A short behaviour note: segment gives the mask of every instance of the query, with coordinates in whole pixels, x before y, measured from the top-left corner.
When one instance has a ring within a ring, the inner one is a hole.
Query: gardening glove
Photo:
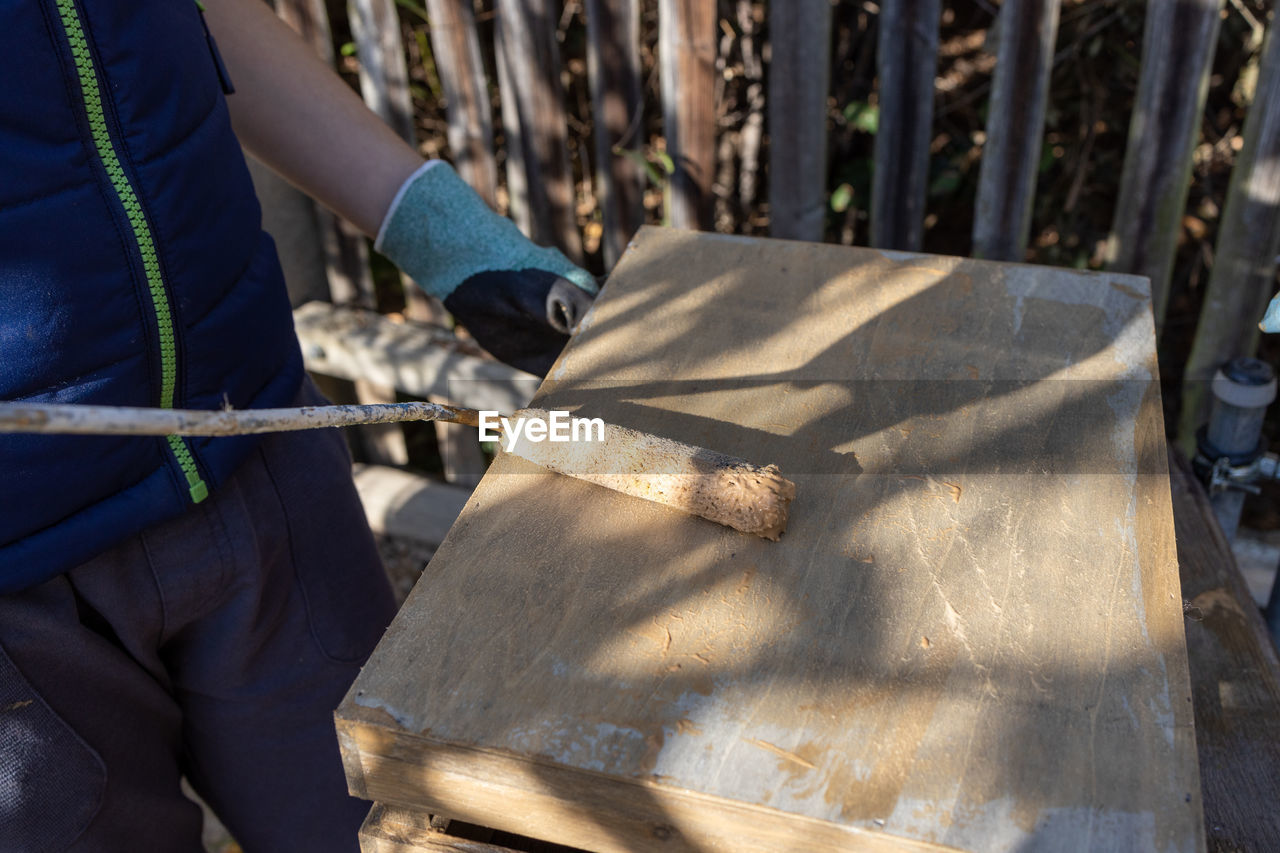
[[[374,246],[428,293],[438,298],[484,349],[506,363],[539,376],[545,375],[584,315],[598,289],[594,278],[555,249],[539,247],[523,236],[511,221],[498,215],[444,161],[432,160],[421,166],[400,188],[383,220]]]
[[[1264,332],[1271,333],[1280,332],[1280,294],[1277,294],[1270,302],[1264,315],[1258,327]]]

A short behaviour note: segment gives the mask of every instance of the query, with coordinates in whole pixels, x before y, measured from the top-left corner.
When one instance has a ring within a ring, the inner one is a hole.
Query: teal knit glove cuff
[[[1280,293],[1277,296],[1273,297],[1268,306],[1264,316],[1258,327],[1264,332],[1273,333],[1280,332]]]
[[[444,301],[461,283],[478,273],[497,271],[544,270],[569,280],[590,294],[597,293],[597,285],[590,273],[574,265],[557,249],[540,247],[528,240],[511,221],[494,213],[445,161],[430,160],[406,180],[393,200],[378,233],[374,246],[429,293]]]

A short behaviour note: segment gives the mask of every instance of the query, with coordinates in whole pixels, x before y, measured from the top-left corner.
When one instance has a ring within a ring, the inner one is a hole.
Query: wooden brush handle
[[[107,406],[0,402],[0,432],[79,434],[228,436],[369,424],[435,420],[478,426],[478,412],[471,409],[425,402],[391,404],[314,406],[293,408],[209,411]]]

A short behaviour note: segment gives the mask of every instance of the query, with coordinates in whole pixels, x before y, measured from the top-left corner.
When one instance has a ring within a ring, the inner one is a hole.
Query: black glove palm
[[[453,290],[444,300],[444,305],[484,349],[506,363],[537,376],[545,376],[590,306],[593,296],[559,275],[541,269],[525,269],[517,271],[487,271],[474,274]]]

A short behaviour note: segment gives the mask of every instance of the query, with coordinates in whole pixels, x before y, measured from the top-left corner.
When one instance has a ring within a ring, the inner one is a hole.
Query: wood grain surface
[[[1171,480],[1187,642],[1208,847],[1214,853],[1280,850],[1280,815],[1275,808],[1280,799],[1280,657],[1209,502],[1186,459],[1174,450],[1171,455]]]
[[[1202,850],[1202,815],[1149,293],[1144,279],[988,262],[643,228],[534,401],[779,467],[798,484],[789,530],[774,544],[502,457],[496,460],[337,713],[350,787],[359,796],[593,850],[1091,849]]]

